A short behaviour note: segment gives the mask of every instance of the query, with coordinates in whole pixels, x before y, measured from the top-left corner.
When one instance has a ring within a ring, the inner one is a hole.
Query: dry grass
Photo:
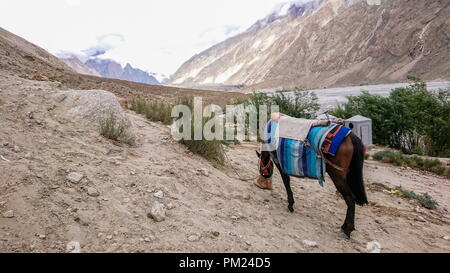
[[[147,100],[143,98],[134,98],[131,102],[131,109],[137,113],[145,115],[147,119],[154,121],[159,121],[167,125],[172,124],[174,120],[171,116],[171,112],[174,105],[187,105],[193,114],[193,102],[191,98],[182,98],[173,104],[160,100]],[[224,158],[222,142],[218,140],[207,140],[204,139],[200,140],[182,140],[179,142],[186,146],[189,150],[202,156],[211,161],[223,164]],[[191,122],[191,133],[192,131],[191,139],[194,139],[194,120],[192,117]],[[202,126],[209,120],[205,118],[202,121]]]
[[[113,113],[109,113],[106,117],[100,120],[100,134],[105,137],[105,138],[124,143],[130,146],[134,146],[135,142],[134,138],[130,135],[129,131],[129,127],[122,121],[116,117]]]

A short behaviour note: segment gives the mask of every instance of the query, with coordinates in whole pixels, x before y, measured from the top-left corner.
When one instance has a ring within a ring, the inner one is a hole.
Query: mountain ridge
[[[450,13],[449,3],[445,1],[435,1],[431,3],[415,0],[382,1],[356,0],[317,0],[290,6],[285,16],[271,14],[257,22],[244,32],[228,39],[194,56],[184,63],[171,78],[170,83],[174,85],[199,88],[203,86],[244,86],[244,89],[268,89],[300,87],[311,88],[319,88],[348,85],[372,84],[404,81],[408,75],[420,76],[425,80],[439,80],[450,79],[450,60],[449,53],[450,19],[445,15]]]

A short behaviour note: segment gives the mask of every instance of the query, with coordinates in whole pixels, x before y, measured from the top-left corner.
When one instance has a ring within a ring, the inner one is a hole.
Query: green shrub
[[[171,113],[173,105],[169,103],[163,101],[153,100],[149,100],[142,98],[135,98],[131,100],[131,109],[139,114],[142,114],[146,116],[146,118],[152,121],[162,122],[163,124],[168,125],[173,122],[173,118],[171,117]]]
[[[193,113],[193,100],[190,98],[180,98],[176,103],[172,104],[164,101],[156,100],[148,100],[141,98],[136,98],[131,101],[131,110],[144,115],[150,120],[155,121],[160,121],[164,124],[168,125],[172,124],[174,120],[171,116],[172,109],[174,105],[187,105],[191,110],[192,115]],[[224,159],[222,144],[221,140],[207,140],[203,139],[201,140],[181,140],[180,142],[193,152],[201,155],[207,159],[223,165]],[[191,139],[194,139],[194,120],[192,116],[191,122],[192,130]],[[203,118],[202,125],[203,125],[210,119]]]
[[[428,193],[422,194],[416,194],[415,192],[404,189],[401,187],[396,187],[396,190],[398,190],[402,196],[408,199],[412,199],[416,200],[424,207],[428,209],[436,209],[438,205],[438,202],[433,199]]]
[[[258,93],[254,92],[249,100],[239,99],[233,99],[228,103],[234,105],[254,106],[258,114],[261,106],[267,106],[269,119],[271,114],[271,106],[277,105],[279,108],[279,112],[295,118],[300,118],[311,119],[315,117],[316,113],[319,109],[318,99],[315,93],[301,90],[298,87],[293,90],[280,90],[272,94],[266,93]],[[257,130],[260,131],[260,124],[259,115],[257,115]],[[246,125],[248,125],[248,118],[246,121]]]
[[[449,177],[450,168],[445,166],[442,162],[436,159],[432,159],[424,158],[414,155],[415,156],[410,156],[404,155],[398,152],[395,152],[386,150],[378,152],[373,155],[373,159],[384,163],[388,163],[393,164],[397,166],[406,166],[411,168],[416,169],[422,170],[434,173],[438,175],[445,176]]]
[[[399,149],[408,154],[426,154],[432,156],[450,156],[450,139],[447,134],[450,130],[450,89],[437,92],[428,91],[424,82],[416,78],[410,78],[413,82],[410,86],[403,88],[399,88],[393,89],[389,97],[384,97],[363,92],[360,96],[349,97],[346,104],[339,106],[330,113],[340,118],[346,119],[356,115],[362,115],[371,118],[373,122],[373,132],[374,142],[378,144],[390,146]]]
[[[116,117],[116,115],[110,112],[107,116],[100,120],[100,134],[106,138],[116,141],[122,142],[127,144],[130,146],[134,146],[134,139],[129,133],[129,127],[125,123],[125,122]]]
[[[191,140],[181,140],[180,143],[184,144],[189,150],[193,152],[201,155],[207,159],[216,162],[220,164],[224,164],[224,153],[222,145],[222,141],[218,140],[207,140],[203,138],[203,136],[201,140],[194,140],[194,120],[193,115],[191,121]],[[190,98],[182,98],[176,103],[179,105],[184,105],[188,106],[191,110],[192,115],[194,113],[193,108],[193,100]],[[202,128],[204,127],[205,123],[214,117],[209,118],[202,118]]]

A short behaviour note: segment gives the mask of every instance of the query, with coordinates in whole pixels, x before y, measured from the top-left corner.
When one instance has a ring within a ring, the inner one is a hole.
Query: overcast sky
[[[102,57],[114,59],[122,63],[130,62],[133,66],[152,72],[163,73],[169,75],[174,73],[179,66],[192,56],[229,37],[243,31],[259,19],[263,18],[273,10],[275,6],[288,0],[97,0],[0,0],[0,26],[42,47],[55,54],[61,51],[79,52],[92,52],[99,47],[109,49]]]

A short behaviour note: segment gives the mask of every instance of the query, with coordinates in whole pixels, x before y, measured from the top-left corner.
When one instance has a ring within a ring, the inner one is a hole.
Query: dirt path
[[[0,74],[0,153],[3,157],[0,162],[0,252],[65,252],[68,241],[80,242],[82,252],[366,252],[366,243],[375,240],[381,243],[383,252],[450,252],[450,241],[442,238],[450,235],[450,181],[439,177],[410,170],[405,170],[371,161],[366,162],[365,172],[370,206],[357,209],[357,230],[351,240],[341,239],[338,235],[345,213],[345,205],[328,178],[326,187],[322,188],[313,180],[293,179],[293,189],[296,200],[295,213],[287,212],[286,194],[279,175],[274,176],[274,192],[260,191],[250,181],[244,182],[237,179],[229,167],[216,168],[201,157],[189,154],[183,146],[170,140],[169,127],[150,122],[131,112],[127,113],[137,135],[137,147],[119,147],[100,136],[96,130],[64,115],[64,107],[50,98],[61,87],[56,83],[30,81]],[[233,164],[244,177],[256,176],[256,143],[247,143],[226,149]],[[439,202],[439,209],[434,211],[418,208],[416,203],[393,196],[375,183],[391,187],[398,185],[420,193],[427,192]],[[160,223],[146,216],[156,200],[166,206],[166,219]],[[69,182],[65,177],[72,172],[80,173],[85,177],[77,184]],[[303,240],[310,240],[319,243],[315,248],[304,245]],[[88,195],[95,188],[100,196]],[[418,221],[418,216],[427,222]]]

